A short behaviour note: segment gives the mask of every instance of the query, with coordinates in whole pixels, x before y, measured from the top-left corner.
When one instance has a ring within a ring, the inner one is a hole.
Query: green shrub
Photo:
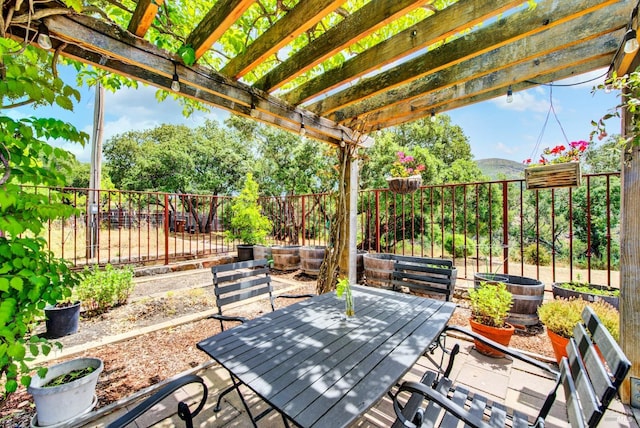
[[[506,284],[502,283],[493,284],[487,283],[481,283],[480,287],[469,290],[472,318],[477,322],[489,326],[500,328],[504,326],[509,310],[512,306],[513,298],[512,293],[507,290]]]
[[[75,297],[82,302],[84,309],[92,313],[103,313],[112,307],[124,304],[127,300],[134,287],[133,278],[133,269],[129,266],[117,269],[108,263],[102,271],[97,265],[91,269],[85,266],[84,277],[75,290]]]
[[[241,194],[234,198],[231,208],[232,215],[231,222],[232,229],[227,231],[227,238],[230,240],[240,240],[242,244],[250,245],[261,244],[266,244],[266,238],[272,227],[272,223],[267,217],[262,214],[262,210],[258,202],[258,185],[253,178],[251,173],[248,173]]]
[[[549,252],[546,248],[541,245],[539,247],[537,244],[533,243],[525,247],[524,252],[524,257],[525,263],[530,264],[544,266],[550,265],[551,261],[551,256]]]
[[[476,242],[471,238],[467,236],[465,245],[465,237],[461,234],[455,234],[455,251],[454,258],[461,258],[467,256],[471,256],[475,254],[476,248]],[[445,237],[445,243],[444,241],[445,250],[451,255],[453,255],[454,248],[453,247],[454,240],[453,235],[447,234]]]
[[[569,300],[557,298],[555,300],[545,303],[538,308],[538,313],[541,321],[547,328],[560,336],[567,338],[572,337],[575,325],[582,322],[581,314],[585,306],[590,306],[617,342],[619,339],[619,313],[614,307],[603,301],[590,302],[580,299],[571,299]]]

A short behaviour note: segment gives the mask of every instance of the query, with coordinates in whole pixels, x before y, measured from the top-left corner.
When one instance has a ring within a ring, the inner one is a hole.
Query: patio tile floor
[[[497,399],[532,416],[536,415],[549,390],[553,384],[553,380],[545,373],[506,358],[494,359],[483,356],[475,351],[471,342],[448,338],[446,343],[449,349],[457,340],[461,347],[461,352],[457,357],[451,376],[456,381]],[[194,425],[201,427],[242,427],[249,426],[250,422],[237,393],[233,392],[227,395],[223,401],[222,409],[219,413],[213,412],[218,392],[230,384],[230,379],[226,371],[216,364],[202,370],[196,373],[205,378],[209,389],[209,398],[204,411],[195,418]],[[163,427],[183,426],[182,422],[174,413],[177,406],[176,398],[168,399],[137,421],[136,427],[146,427],[150,426]],[[376,405],[351,426],[356,427],[381,428],[390,426],[395,419],[391,399],[385,395]],[[640,428],[631,410],[615,400],[601,422],[600,427]],[[567,427],[563,393],[559,391],[558,397],[547,420],[547,427]],[[98,413],[79,426],[90,427],[103,427],[123,412],[135,406],[136,401],[122,406],[108,414],[102,416]],[[405,377],[406,380],[418,380],[425,370],[434,368],[434,364],[427,357],[422,357],[419,361]],[[266,404],[246,388],[242,388],[244,394],[255,415],[265,409]],[[258,422],[258,427],[284,427],[281,417],[276,412],[272,412]],[[199,386],[185,387],[178,395],[179,397],[198,393]],[[440,356],[437,351],[431,358],[439,362]]]

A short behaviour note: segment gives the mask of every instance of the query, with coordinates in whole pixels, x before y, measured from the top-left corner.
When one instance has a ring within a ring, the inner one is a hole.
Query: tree
[[[608,138],[606,142],[596,147],[590,147],[586,152],[584,158],[584,164],[586,164],[586,170],[590,173],[599,173],[620,171],[622,151],[622,147],[619,142],[620,140],[620,135],[615,135]]]

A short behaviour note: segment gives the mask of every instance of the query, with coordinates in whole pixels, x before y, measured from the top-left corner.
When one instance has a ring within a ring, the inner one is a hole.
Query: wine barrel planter
[[[319,274],[321,265],[324,259],[326,247],[324,246],[304,246],[300,248],[300,267],[303,273],[316,278]]]
[[[364,280],[365,275],[364,262],[364,256],[368,252],[363,250],[359,250],[358,249],[356,258],[357,272],[357,283],[362,284]]]
[[[553,283],[552,286],[553,298],[559,297],[564,299],[579,298],[592,302],[599,300],[605,301],[619,310],[619,296],[610,296],[586,292],[582,292],[565,288],[562,287],[562,283]],[[588,284],[588,288],[595,290],[611,290],[611,288],[603,285],[592,284]]]
[[[391,288],[395,262],[394,254],[380,253],[375,254],[364,254],[363,259],[366,282],[366,285],[383,288]]]
[[[537,312],[537,308],[542,304],[544,296],[544,284],[538,280],[521,276],[501,274],[490,274],[476,273],[474,276],[474,281],[477,287],[482,282],[494,283],[504,282],[513,296],[513,304],[506,322],[516,325],[520,325],[529,326],[538,324],[539,320]]]
[[[300,250],[301,246],[295,245],[290,246],[272,246],[272,253],[274,265],[274,269],[285,271],[290,271],[300,269]]]
[[[270,246],[258,245],[254,245],[253,250],[253,258],[256,260],[266,259],[268,260],[272,259],[272,250]]]

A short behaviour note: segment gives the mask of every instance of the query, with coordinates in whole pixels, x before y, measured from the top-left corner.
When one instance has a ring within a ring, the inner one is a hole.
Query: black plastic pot
[[[239,262],[242,261],[246,261],[253,260],[254,256],[253,255],[253,245],[237,245],[237,258]]]
[[[51,306],[45,307],[47,338],[57,338],[76,333],[78,330],[79,317],[80,311],[80,302],[78,301],[72,305],[64,307]]]

